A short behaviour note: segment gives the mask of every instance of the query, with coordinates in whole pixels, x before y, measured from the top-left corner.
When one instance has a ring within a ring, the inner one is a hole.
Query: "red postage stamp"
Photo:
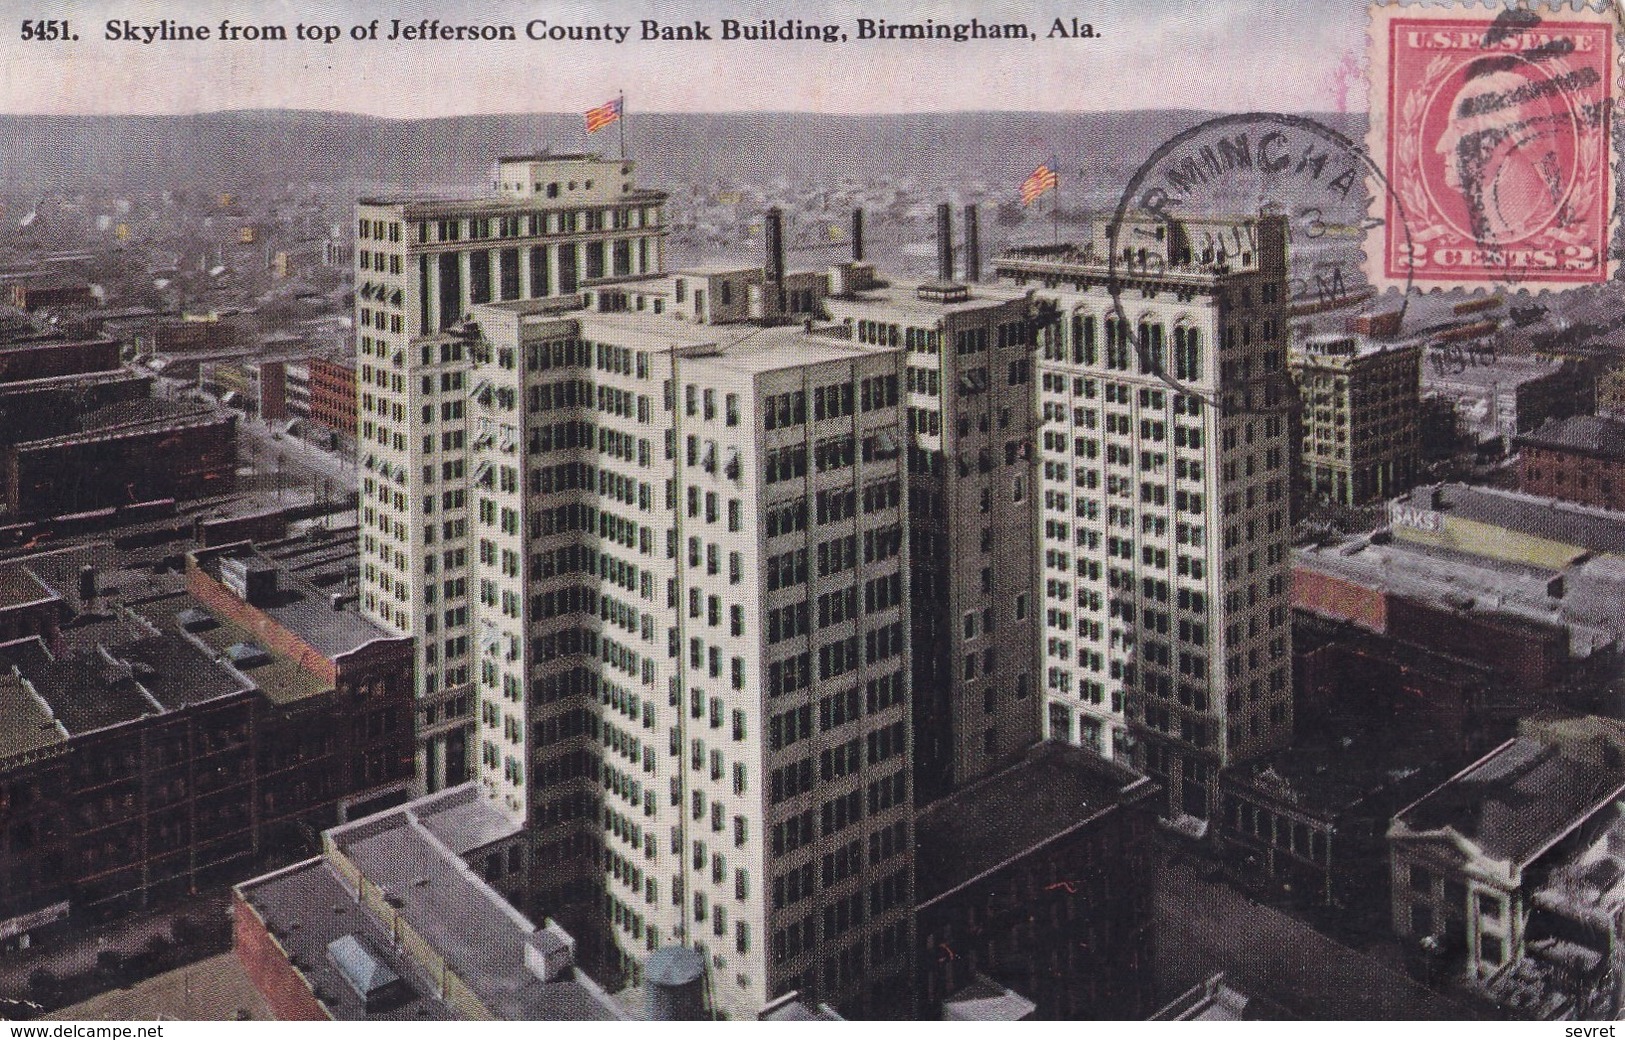
[[[1373,194],[1386,209],[1367,235],[1367,263],[1375,283],[1430,288],[1521,287],[1533,290],[1600,283],[1612,276],[1610,245],[1614,187],[1612,125],[1618,80],[1614,14],[1535,4],[1514,10],[1461,6],[1376,6],[1372,13],[1370,153],[1389,183]]]

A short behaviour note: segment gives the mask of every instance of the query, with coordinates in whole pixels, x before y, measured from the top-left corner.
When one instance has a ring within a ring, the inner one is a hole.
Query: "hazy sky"
[[[1052,3],[874,0],[869,3],[670,0],[642,3],[572,0],[364,3],[357,0],[278,0],[253,4],[184,0],[90,0],[32,11],[70,14],[78,43],[24,42],[17,39],[21,7],[0,28],[0,111],[12,113],[177,113],[260,107],[336,109],[403,118],[479,113],[582,110],[625,90],[629,110],[885,112],[984,109],[1064,111],[1162,107],[1307,111],[1366,107],[1358,66],[1365,44],[1365,4],[1359,0],[1077,0]],[[1042,36],[1056,17],[1092,22],[1101,39],[964,43],[880,43],[855,40],[856,20],[1025,22]],[[108,42],[103,35],[109,18],[151,25],[165,19],[216,28],[224,15],[239,23],[335,24],[347,34],[337,43]],[[644,17],[670,24],[771,19],[838,24],[854,36],[850,43],[644,43],[636,38]],[[353,42],[349,27],[382,18],[381,36],[393,17],[414,23],[424,17],[516,26],[519,43]],[[528,42],[524,26],[534,18],[556,25],[632,25],[626,44]]]

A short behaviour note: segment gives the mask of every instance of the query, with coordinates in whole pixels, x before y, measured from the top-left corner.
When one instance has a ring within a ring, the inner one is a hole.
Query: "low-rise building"
[[[1462,484],[1444,484],[1418,489],[1394,501],[1389,509],[1390,528],[1395,541],[1518,565],[1560,569],[1592,554],[1625,555],[1625,514],[1519,492]]]
[[[1604,936],[1591,929],[1608,915],[1593,912],[1621,875],[1607,865],[1612,848],[1607,837],[1620,825],[1619,799],[1625,794],[1625,722],[1593,716],[1526,720],[1514,737],[1395,815],[1389,829],[1393,929],[1402,939],[1442,959],[1472,987],[1499,999],[1521,993],[1512,1010],[1533,1017],[1612,1017],[1618,1006],[1612,918]],[[1534,994],[1531,969],[1551,986]]]
[[[13,383],[22,381],[109,371],[117,369],[120,363],[119,345],[112,340],[104,338],[74,339],[27,337],[0,341],[0,383]]]
[[[1407,639],[1398,632],[1373,632],[1347,619],[1332,619],[1305,611],[1294,612],[1294,688],[1300,735],[1325,723],[1353,719],[1368,722],[1428,746],[1435,755],[1451,758],[1477,755],[1506,737],[1510,723],[1494,712],[1501,704],[1495,693],[1504,685],[1504,676],[1482,658],[1451,655],[1414,637]]]
[[[157,399],[120,402],[79,415],[72,431],[0,445],[0,516],[10,520],[70,513],[161,498],[192,498],[229,491],[235,484],[237,419],[210,408]]]
[[[1431,345],[1423,369],[1423,389],[1452,400],[1466,428],[1481,442],[1505,438],[1503,443],[1520,434],[1533,431],[1549,419],[1586,414],[1594,410],[1596,381],[1592,366],[1583,362],[1528,355],[1495,354],[1448,344]]]
[[[10,302],[21,310],[30,311],[63,308],[88,307],[95,303],[94,289],[87,283],[69,283],[59,282],[54,284],[16,285],[11,286]]]
[[[1021,762],[922,808],[917,815],[918,926],[917,1017],[949,1017],[947,1008],[958,1005],[957,1017],[971,1017],[972,1006],[991,1001],[1006,1012],[1024,999],[1033,1017],[1045,1019],[1125,1018],[1152,1011],[1151,863],[1156,787],[1152,782],[1077,747],[1048,741],[1033,748]]]
[[[207,390],[219,396],[224,404],[267,422],[279,422],[288,418],[286,361],[281,359],[254,359],[245,357],[207,362],[200,365],[200,384]]]
[[[550,919],[539,928],[515,909],[493,885],[519,851],[519,826],[466,783],[323,833],[323,855],[235,886],[233,904],[236,954],[279,1020],[624,1020],[634,1016],[575,965],[575,940]]]
[[[1615,1020],[1625,1008],[1622,991],[1625,982],[1625,816],[1616,815],[1609,826],[1533,888],[1524,933],[1524,956],[1491,981],[1488,988],[1497,1003],[1518,1017]]]
[[[216,352],[233,346],[237,339],[235,324],[214,314],[196,316],[183,316],[178,319],[161,319],[154,322],[146,336],[137,339],[138,352],[165,355]]]
[[[1519,487],[1523,492],[1610,510],[1625,510],[1625,421],[1588,415],[1549,420],[1533,432],[1517,439]]]
[[[1625,363],[1618,363],[1598,375],[1596,387],[1597,414],[1615,417],[1625,416]]]
[[[1486,566],[1469,559],[1433,554],[1396,543],[1384,546],[1352,544],[1326,549],[1300,551],[1294,559],[1293,606],[1328,619],[1346,621],[1366,630],[1459,659],[1478,661],[1497,671],[1497,696],[1510,705],[1559,686],[1614,649],[1617,636],[1597,619],[1564,613],[1563,603],[1547,594],[1553,573],[1509,566]]]
[[[242,552],[214,554],[215,574],[192,560],[181,574],[166,564],[127,565],[104,543],[29,557],[12,565],[12,575],[26,577],[75,612],[55,629],[0,643],[0,942],[14,942],[70,914],[108,914],[177,896],[277,860],[352,811],[403,797],[412,773],[410,645],[341,608],[304,579]]]
[[[352,354],[347,357],[312,356],[308,362],[308,408],[310,418],[353,440],[357,432],[357,362]]]
[[[1270,756],[1233,767],[1220,776],[1223,811],[1218,833],[1226,861],[1244,883],[1266,889],[1291,904],[1333,908],[1359,920],[1387,905],[1387,824],[1395,810],[1441,779],[1440,758],[1375,726],[1323,727]]]

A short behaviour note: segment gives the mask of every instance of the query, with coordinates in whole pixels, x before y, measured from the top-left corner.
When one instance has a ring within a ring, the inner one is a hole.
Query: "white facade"
[[[531,881],[543,903],[570,898],[569,878],[601,888],[607,924],[634,979],[640,959],[662,944],[698,946],[709,960],[711,998],[731,1016],[746,1017],[790,989],[860,1008],[877,980],[907,978],[912,937],[912,794],[909,778],[906,528],[898,354],[796,329],[696,324],[669,311],[551,312],[545,304],[497,304],[473,309],[479,332],[468,394],[471,587],[480,779],[493,799],[529,822],[537,855]],[[594,845],[602,848],[598,876],[586,876]],[[595,302],[619,307],[622,297],[606,291]]]
[[[662,193],[634,189],[631,163],[570,156],[503,159],[497,165],[495,182],[514,186],[489,199],[442,201],[364,199],[358,206],[355,249],[358,412],[357,460],[361,475],[361,608],[367,617],[417,640],[419,779],[428,791],[470,776],[473,638],[469,589],[470,524],[466,451],[469,354],[462,339],[435,336],[459,322],[478,303],[573,294],[586,280],[658,272],[662,263]]]
[[[1292,733],[1289,524],[1289,404],[1293,392],[1286,373],[1285,233],[1278,217],[1254,221],[1147,225],[1122,240],[1157,244],[1106,262],[1104,244],[1069,254],[1041,249],[999,260],[1000,275],[1023,284],[1034,282],[1059,312],[1039,336],[1040,541],[1046,736],[1078,743],[1143,770],[1163,786],[1170,814],[1208,819],[1215,803],[1218,771],[1228,764],[1286,744]]]

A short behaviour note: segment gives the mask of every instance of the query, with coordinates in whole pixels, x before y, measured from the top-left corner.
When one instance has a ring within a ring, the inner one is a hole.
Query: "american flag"
[[[1021,197],[1024,205],[1030,204],[1046,192],[1058,188],[1058,176],[1045,164],[1041,164],[1021,185]]]
[[[620,120],[622,116],[622,102],[620,98],[616,98],[600,106],[589,110],[584,113],[586,133],[590,134]]]

